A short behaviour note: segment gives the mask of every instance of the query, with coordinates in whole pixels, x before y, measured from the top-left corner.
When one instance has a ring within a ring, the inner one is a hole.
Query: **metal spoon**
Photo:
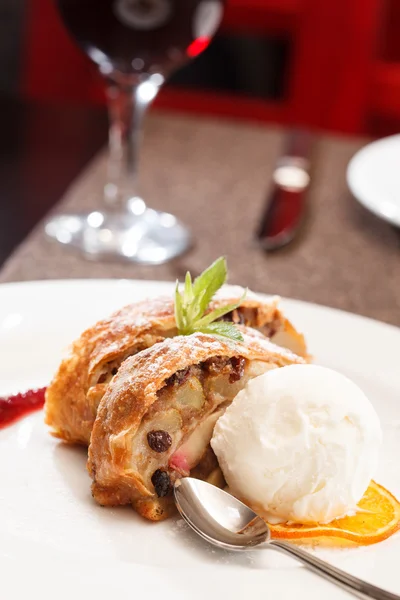
[[[305,564],[308,568],[362,599],[371,598],[378,600],[400,600],[399,596],[372,585],[345,572],[314,556],[295,545],[278,540],[271,539],[269,527],[253,510],[226,492],[206,482],[188,477],[176,482],[174,489],[175,502],[180,514],[193,530],[206,540],[214,545],[227,550],[240,551],[248,550],[260,545],[265,544],[296,559]]]

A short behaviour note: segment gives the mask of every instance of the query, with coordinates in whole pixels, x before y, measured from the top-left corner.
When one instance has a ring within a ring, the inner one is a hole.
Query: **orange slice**
[[[382,486],[372,481],[359,504],[359,510],[355,515],[335,520],[325,525],[318,525],[284,524],[270,525],[271,533],[273,538],[288,539],[303,542],[318,541],[323,542],[322,537],[329,543],[328,538],[334,542],[334,538],[359,545],[370,545],[386,539],[400,529],[400,503],[393,495]]]

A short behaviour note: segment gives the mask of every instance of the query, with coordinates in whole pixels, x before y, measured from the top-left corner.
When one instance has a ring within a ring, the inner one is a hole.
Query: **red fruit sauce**
[[[39,389],[29,391],[4,398],[0,398],[0,429],[4,428],[12,424],[16,421],[29,414],[42,408],[45,401],[45,394],[46,388],[44,387]]]

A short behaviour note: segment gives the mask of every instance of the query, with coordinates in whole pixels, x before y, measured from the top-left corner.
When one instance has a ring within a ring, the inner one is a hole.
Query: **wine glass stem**
[[[109,151],[108,174],[107,182],[104,188],[105,203],[108,208],[123,210],[128,206],[134,210],[135,206],[138,213],[145,211],[145,205],[138,193],[138,172],[139,152],[144,118],[147,108],[158,92],[158,86],[148,80],[133,86],[125,86],[114,83],[110,84],[107,89],[107,94],[109,117]]]

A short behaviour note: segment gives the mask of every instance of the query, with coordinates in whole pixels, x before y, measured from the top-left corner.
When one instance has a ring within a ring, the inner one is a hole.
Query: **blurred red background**
[[[223,36],[242,35],[283,40],[288,49],[283,70],[283,86],[280,96],[272,99],[219,90],[169,86],[163,89],[156,101],[156,105],[168,108],[293,125],[302,125],[350,133],[380,135],[397,131],[400,123],[400,3],[396,0],[228,0],[222,31]],[[71,40],[61,23],[53,0],[29,0],[25,27],[20,89],[26,97],[54,102],[73,103],[100,103],[104,101],[103,84],[95,68]],[[255,76],[264,78],[261,69]],[[247,69],[257,68],[249,62]]]

